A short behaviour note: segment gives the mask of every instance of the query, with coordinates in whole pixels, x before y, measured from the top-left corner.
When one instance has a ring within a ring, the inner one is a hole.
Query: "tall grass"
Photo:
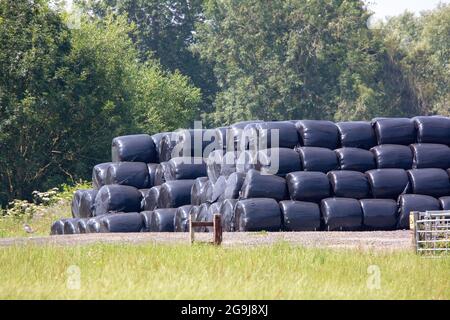
[[[450,299],[450,257],[435,259],[420,258],[411,252],[367,252],[355,250],[337,250],[304,248],[281,243],[272,246],[220,248],[204,245],[189,246],[185,245],[110,245],[102,244],[68,247],[44,246],[25,246],[0,248],[0,299],[7,299],[66,299],[70,298],[89,299],[119,298],[124,299],[316,299],[423,299]],[[80,289],[73,288],[73,281],[79,283],[76,270],[80,271],[79,281]]]

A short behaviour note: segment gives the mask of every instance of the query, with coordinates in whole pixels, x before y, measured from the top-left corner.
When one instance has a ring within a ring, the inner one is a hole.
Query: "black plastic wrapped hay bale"
[[[206,219],[207,222],[213,222],[214,220],[214,215],[219,214],[220,216],[220,210],[222,203],[222,201],[218,202],[216,202],[211,204],[208,208]],[[206,231],[209,232],[214,232],[214,231],[213,227],[206,227]]]
[[[237,172],[247,173],[250,169],[255,169],[257,165],[257,151],[250,151],[246,150],[241,152],[237,155],[235,167]]]
[[[80,234],[83,234],[88,233],[88,228],[87,223],[89,219],[90,218],[82,218],[78,220],[77,225],[78,230]]]
[[[398,199],[399,217],[397,227],[400,229],[409,229],[410,213],[414,211],[422,212],[440,210],[439,202],[436,198],[426,195],[410,194],[401,195]]]
[[[347,122],[340,122],[335,124],[338,128],[340,137],[340,145],[345,148],[358,148],[367,150],[378,144],[377,143],[376,136],[372,126],[370,122],[362,121],[351,121]]]
[[[97,190],[99,189],[106,184],[106,174],[109,167],[112,163],[113,162],[106,162],[108,163],[103,163],[95,165],[92,172],[92,182],[93,188]]]
[[[377,168],[373,152],[363,149],[354,148],[348,147],[343,147],[345,148],[336,149],[335,152],[337,156],[339,163],[340,170],[349,170],[363,172]]]
[[[397,223],[398,213],[397,202],[392,199],[361,199],[360,202],[363,214],[363,224],[365,229],[372,230],[392,230],[396,228]]]
[[[208,179],[215,183],[217,179],[218,179],[220,175],[224,152],[223,150],[214,150],[214,151],[210,153],[208,157],[206,162],[207,172]]]
[[[316,147],[301,147],[296,150],[299,152],[303,170],[306,171],[316,171],[326,173],[333,170],[337,170],[339,166],[337,157],[336,153],[332,150],[324,148]]]
[[[95,198],[99,190],[91,189],[87,190],[77,190],[74,194],[71,205],[71,210],[73,218],[85,218],[92,217],[94,212]]]
[[[200,177],[196,179],[191,189],[191,193],[190,198],[191,196],[191,202],[189,202],[193,205],[199,205],[205,202],[206,202],[205,193],[205,189],[210,183],[209,179],[206,177]]]
[[[116,137],[112,140],[112,162],[125,161],[133,161],[138,162],[153,163],[157,161],[157,152],[155,144],[153,140],[149,135],[145,134],[138,134],[136,135],[131,135]]]
[[[78,226],[78,220],[79,222],[80,218],[71,218],[73,219],[69,219],[65,220],[64,225],[64,234],[79,234],[80,232]]]
[[[186,205],[178,208],[175,214],[174,221],[174,231],[177,232],[186,232],[188,231],[189,213],[191,209],[194,206],[190,205]]]
[[[266,174],[273,174],[277,175],[281,177],[285,177],[288,173],[302,170],[301,160],[299,154],[295,150],[286,148],[272,148],[258,151],[257,160],[257,169]]]
[[[387,144],[383,145],[380,145],[373,148],[371,150],[374,154],[377,166],[378,169],[385,168],[399,168],[407,170],[412,168],[413,160],[413,154],[411,148],[408,146],[398,145]]]
[[[140,194],[141,192],[142,197],[141,202],[141,206],[139,211],[145,211],[145,205],[148,200],[150,189],[139,189]]]
[[[97,216],[105,214],[111,212],[136,212],[140,210],[141,206],[142,195],[136,187],[121,185],[106,185],[101,188],[98,192],[96,196],[95,203],[95,215]]]
[[[150,180],[148,168],[147,164],[143,162],[117,162],[110,165],[107,171],[106,178],[106,184],[116,184],[123,185],[132,186],[139,189],[144,189],[150,187]]]
[[[140,214],[142,218],[143,223],[142,227],[140,231],[143,232],[150,232],[151,227],[151,223],[153,214],[153,211],[141,211]]]
[[[417,143],[430,143],[445,144],[450,146],[450,117],[434,116],[418,116],[413,119],[417,132]]]
[[[378,198],[397,199],[399,195],[403,194],[408,193],[410,188],[409,181],[407,173],[404,169],[392,169],[378,169],[367,171],[366,174],[369,182],[371,193],[374,198]]]
[[[250,121],[243,121],[236,123],[232,124],[230,127],[230,132],[229,130],[230,135],[228,138],[230,139],[230,143],[226,142],[228,146],[231,146],[231,138],[233,142],[234,140],[234,149],[232,150],[240,150],[242,142],[241,141],[242,136],[244,132],[245,127],[248,125],[255,125],[255,124],[263,122],[264,121],[257,120],[254,120]],[[227,151],[232,151],[228,149],[227,147]]]
[[[245,179],[246,175],[245,173],[240,173],[236,172],[231,174],[228,178],[226,182],[226,187],[224,193],[224,199],[238,199],[239,197],[240,192]]]
[[[55,221],[54,221],[51,226],[50,234],[53,235],[63,235],[64,233],[64,224],[67,219],[60,219]]]
[[[413,153],[413,168],[417,169],[422,168],[438,168],[445,169],[450,168],[450,148],[446,145],[440,144],[436,144],[423,143],[419,144],[414,144],[410,145]],[[450,130],[449,133],[450,136]]]
[[[292,149],[298,145],[299,143],[297,131],[295,124],[289,121],[273,121],[269,122],[263,122],[255,124],[255,128],[257,132],[260,145],[259,149],[262,149],[260,144],[262,143],[266,148],[288,148]]]
[[[281,215],[279,205],[274,199],[264,198],[255,198],[251,199],[241,200],[237,202],[235,209],[235,218],[234,225],[236,231],[277,231],[281,230]]]
[[[127,213],[123,213],[109,214],[105,216],[102,220],[102,228],[104,232],[119,233],[124,233],[141,232],[144,225],[143,217],[140,213],[136,212],[131,212]]]
[[[284,200],[288,198],[287,188],[285,179],[274,175],[265,175],[253,169],[248,171],[241,189],[241,198],[245,199],[252,198],[270,198],[274,199],[278,201]]]
[[[174,152],[172,157],[190,157],[207,158],[210,152],[218,148],[221,142],[216,143],[215,139],[216,137],[216,133],[214,129],[185,129],[177,132],[177,140],[176,145],[173,150]]]
[[[226,199],[221,203],[220,210],[222,228],[224,232],[229,232],[234,231],[234,213],[235,207],[238,201],[237,199]]]
[[[195,182],[195,180],[177,180],[173,181],[168,181],[161,186],[160,190],[160,194],[158,200],[158,208],[176,208],[180,206],[190,204],[191,198],[191,189]]]
[[[161,133],[157,133],[151,136],[151,138],[153,141],[155,145],[156,155],[155,163],[159,163],[160,161],[161,142],[162,138],[168,134],[170,133],[168,132],[163,132]]]
[[[191,214],[192,212],[193,216],[193,221],[208,221],[209,217],[209,211],[210,203],[202,203],[201,205],[192,207],[189,213]],[[206,227],[196,227],[193,229],[197,232],[207,232],[210,230]]]
[[[199,158],[191,157],[192,158],[184,157],[177,157],[171,159],[168,163],[168,169],[170,172],[169,179],[165,174],[166,182],[172,180],[182,180],[195,179],[199,177],[207,176],[207,168],[206,163],[203,158]]]
[[[230,127],[219,127],[215,129],[215,136],[216,150],[220,150],[224,151],[228,148],[230,151],[234,150],[234,141],[231,141],[231,143],[228,147],[227,142],[227,136],[231,136],[231,131]]]
[[[225,191],[227,184],[227,178],[221,175],[213,185],[213,189],[212,196],[210,200],[210,202],[215,203],[213,202],[222,201],[224,198]]]
[[[157,186],[150,188],[143,198],[141,202],[141,206],[143,203],[142,210],[145,211],[151,211],[157,208],[158,204],[158,201],[160,193],[161,186]]]
[[[315,231],[320,229],[321,220],[321,216],[319,207],[317,203],[288,200],[279,202],[280,207],[282,216],[283,226],[284,231]]]
[[[413,194],[429,195],[435,197],[450,196],[450,180],[446,172],[442,169],[437,169],[432,168],[428,169],[416,169],[408,170],[408,175],[411,186],[411,190]]]
[[[149,163],[147,165],[149,177],[149,187],[152,187],[156,185],[155,183],[156,179],[156,175],[158,168],[161,165],[158,163]]]
[[[235,152],[227,152],[223,155],[222,162],[220,168],[220,175],[223,176],[228,177],[237,170],[236,165],[238,157],[238,154]]]
[[[169,161],[172,157],[174,149],[177,143],[178,139],[179,132],[169,132],[162,137],[160,142],[159,153],[159,162],[165,162]]]
[[[447,197],[440,197],[439,199],[439,203],[442,210],[450,210],[450,196],[445,196]]]
[[[377,140],[378,145],[387,144],[402,145],[406,146],[415,142],[416,138],[416,134],[415,130],[414,123],[411,119],[405,118],[381,118],[373,120],[373,124]]]
[[[286,180],[289,192],[290,198],[292,200],[311,202],[319,202],[323,199],[331,196],[330,182],[327,175],[321,172],[306,172],[300,171],[298,172],[289,173],[286,177]]]
[[[359,200],[348,198],[328,198],[321,201],[321,211],[327,231],[353,231],[360,230],[362,227],[363,214]]]
[[[99,233],[105,231],[103,230],[102,229],[102,221],[105,216],[106,218],[106,214],[105,214],[103,215],[102,215],[90,218],[87,222],[87,233]]]
[[[332,191],[334,196],[338,197],[359,199],[366,198],[370,196],[370,189],[369,184],[367,178],[365,174],[357,171],[350,171],[341,170],[337,171],[332,171],[327,174],[330,181]]]
[[[167,173],[168,169],[168,162],[161,162],[155,169],[155,175],[154,186],[159,186],[166,182],[165,175]],[[170,181],[170,176],[169,179]]]
[[[174,220],[177,209],[178,208],[168,208],[164,209],[155,209],[152,218],[150,230],[152,232],[174,232]]]
[[[300,145],[308,147],[319,147],[331,149],[335,149],[339,147],[339,134],[338,127],[334,123],[330,121],[320,120],[301,120],[296,123],[296,127],[300,138]]]

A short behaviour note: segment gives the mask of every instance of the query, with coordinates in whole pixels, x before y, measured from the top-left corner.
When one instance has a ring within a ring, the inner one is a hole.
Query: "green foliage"
[[[110,160],[110,144],[113,136],[138,132],[152,132],[170,130],[189,125],[200,101],[200,91],[190,85],[187,78],[177,73],[164,72],[156,61],[139,62],[139,52],[130,37],[136,29],[128,24],[125,17],[108,15],[103,19],[82,17],[79,29],[68,29],[58,12],[50,10],[46,0],[0,1],[0,111],[0,204],[15,198],[31,198],[31,191],[37,189],[47,189],[59,184],[88,178],[94,164]]]
[[[398,66],[415,94],[420,114],[436,114],[450,115],[450,40],[450,5],[441,4],[437,9],[425,13],[421,16],[417,17],[410,13],[406,13],[400,16],[391,18],[388,22],[380,26],[382,35],[391,58]]]

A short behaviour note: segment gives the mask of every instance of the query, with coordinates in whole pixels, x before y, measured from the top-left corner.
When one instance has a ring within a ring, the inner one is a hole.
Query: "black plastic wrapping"
[[[153,141],[155,145],[156,155],[155,163],[159,163],[160,161],[161,142],[162,138],[168,134],[170,133],[168,132],[163,132],[161,133],[157,133],[151,136],[151,138]]]
[[[341,170],[350,170],[354,171],[365,172],[369,170],[376,169],[376,164],[374,154],[370,151],[363,149],[348,147],[337,149],[335,151],[339,162],[339,166]]]
[[[192,205],[192,206],[189,211],[189,216],[191,216],[192,214],[193,221],[197,221],[198,216],[200,208],[200,205]],[[188,228],[189,230],[189,227]]]
[[[151,227],[151,223],[153,214],[153,211],[141,211],[140,213],[142,218],[143,224],[141,230],[141,232],[150,232]]]
[[[287,190],[286,181],[284,178],[273,175],[265,175],[253,169],[249,170],[247,174],[241,189],[241,196],[243,199],[254,198],[271,198],[280,201],[288,198],[288,194]]]
[[[258,168],[257,167],[257,151],[253,150],[254,151],[250,151],[246,150],[239,153],[237,155],[235,166],[237,172],[247,173],[249,170]]]
[[[151,188],[150,188],[142,200],[143,200],[143,204],[142,209],[144,211],[151,211],[157,208],[158,204],[158,201],[160,193],[161,186],[156,186]]]
[[[388,144],[383,145],[379,145],[372,148],[371,150],[374,154],[376,163],[378,169],[385,168],[399,168],[407,170],[412,168],[413,160],[413,154],[411,148],[408,146]]]
[[[168,164],[168,162],[161,162],[155,169],[155,175],[154,186],[159,186],[166,182],[165,176],[165,172],[167,172]]]
[[[210,153],[208,157],[206,162],[207,170],[207,175],[210,181],[211,180],[214,184],[220,175],[224,152],[223,150],[214,150],[214,151]]]
[[[86,218],[91,217],[94,215],[95,207],[95,199],[98,192],[98,190],[92,189],[88,190],[83,190],[84,192],[82,193],[79,205],[79,209],[78,216],[74,216],[74,217],[81,218]]]
[[[216,133],[214,129],[188,129],[178,131],[176,147],[174,149],[174,153],[172,157],[200,157],[207,158],[210,152],[214,150],[219,148],[220,142],[216,143],[215,139],[216,137]]]
[[[331,149],[335,149],[339,147],[339,134],[338,127],[334,123],[330,121],[320,120],[301,120],[296,123],[296,127],[300,138],[300,145],[308,147],[319,147]]]
[[[321,220],[321,216],[319,207],[317,203],[288,200],[279,202],[280,207],[282,216],[283,226],[284,231],[315,231],[320,229]]]
[[[171,208],[169,209],[160,209],[154,210],[152,217],[151,225],[150,230],[152,232],[174,232],[174,220],[177,209],[175,208]]]
[[[392,230],[396,228],[398,211],[397,208],[397,202],[392,199],[361,199],[360,202],[363,214],[363,224],[365,229],[372,230]]]
[[[73,218],[65,220],[64,225],[64,234],[78,234],[80,233],[78,227],[78,221],[81,219],[79,218]]]
[[[77,225],[78,230],[80,234],[83,234],[88,233],[87,227],[88,229],[87,223],[89,219],[90,218],[82,218],[78,220]]]
[[[148,202],[149,193],[150,189],[139,189],[140,194],[141,192],[142,197],[141,202],[141,206],[139,211],[145,211],[145,206],[146,202]]]
[[[208,209],[206,221],[213,222],[215,213],[220,215],[220,210],[222,203],[222,201],[218,202],[216,202],[211,204]],[[208,232],[214,232],[214,228],[212,227],[207,227],[206,230]]]
[[[174,231],[177,232],[187,232],[189,227],[188,225],[189,219],[189,213],[191,209],[194,206],[190,205],[186,205],[178,208],[177,208],[174,219]]]
[[[149,177],[149,187],[152,187],[156,185],[155,183],[156,179],[156,175],[158,168],[161,165],[158,163],[149,163],[147,165]]]
[[[413,194],[427,195],[435,197],[450,196],[450,179],[445,170],[441,169],[430,168],[428,169],[416,169],[408,170],[408,175],[411,186],[411,190]]]
[[[203,203],[196,209],[194,209],[195,214],[196,213],[195,217],[195,221],[210,221],[211,218],[209,212],[210,203]],[[211,228],[207,227],[195,227],[195,231],[198,232],[209,232]]]
[[[161,139],[159,149],[159,162],[165,162],[169,161],[172,157],[172,154],[178,140],[178,136],[179,132],[169,132],[164,135]]]
[[[231,141],[231,143],[229,147],[227,146],[227,134],[230,135],[229,131],[231,131],[230,127],[219,127],[215,129],[215,141],[217,146],[216,150],[226,150],[227,148],[228,147],[230,151],[234,150],[234,141]]]
[[[244,130],[247,125],[254,125],[258,123],[259,123],[263,122],[259,120],[254,120],[250,121],[242,121],[231,125],[229,133],[230,133],[229,137],[230,141],[232,138],[234,142],[234,150],[241,150],[241,140]],[[228,149],[227,149],[227,151],[232,151]],[[230,142],[229,145],[231,145],[231,140]]]
[[[257,158],[258,158],[257,169],[266,174],[273,174],[277,175],[281,177],[285,177],[288,173],[302,170],[301,160],[299,154],[295,150],[286,148],[270,148],[272,149],[259,150]]]
[[[86,190],[76,190],[73,195],[71,203],[71,211],[72,217],[77,218],[81,217],[80,216],[80,207],[81,199]]]
[[[67,219],[61,219],[54,221],[51,226],[51,229],[50,234],[53,235],[63,235],[64,233],[64,224]]]
[[[213,202],[214,185],[209,179],[207,182],[206,180],[205,188],[202,190],[203,192],[202,196],[201,194],[201,199],[204,199],[204,202],[209,202],[209,203]]]
[[[205,189],[210,182],[208,178],[206,177],[200,177],[198,178],[197,178],[192,186],[191,191],[191,202],[189,202],[193,205],[199,205],[205,202],[206,202],[205,193]]]
[[[398,199],[399,214],[399,218],[397,226],[400,229],[409,229],[409,225],[410,213],[414,211],[422,212],[427,211],[431,211],[440,210],[439,202],[436,198],[426,195],[408,194],[404,194],[406,195],[401,195]]]
[[[264,198],[256,198],[252,199],[241,200],[236,204],[235,211],[235,221],[234,223],[236,231],[277,231],[281,230],[281,215],[278,203],[274,199]]]
[[[111,212],[136,212],[140,210],[142,196],[138,189],[134,187],[121,185],[106,185],[101,188],[96,196],[95,203],[95,215],[97,216]]]
[[[112,140],[112,162],[125,161],[133,161],[138,162],[153,163],[157,161],[157,150],[155,144],[153,140],[149,135],[145,134],[137,134],[135,135],[131,135],[116,137]]]
[[[112,163],[113,162],[106,162],[108,163],[103,163],[95,165],[92,172],[92,182],[93,188],[97,190],[99,189],[106,184],[106,174],[109,167]]]
[[[321,201],[321,211],[327,231],[353,231],[360,230],[362,227],[363,214],[359,200],[348,198],[328,198]]]
[[[227,152],[223,155],[222,162],[220,168],[220,175],[223,176],[228,177],[237,170],[236,166],[238,155],[236,152]]]
[[[414,123],[411,119],[405,118],[380,118],[372,122],[373,124],[377,140],[378,145],[387,144],[409,145],[415,142],[416,138]]]
[[[102,229],[102,219],[106,217],[106,213],[105,215],[102,215],[91,218],[87,221],[87,233],[99,233],[105,231],[103,230]]]
[[[330,183],[327,175],[321,172],[308,172],[301,171],[297,172],[290,173],[286,176],[286,180],[291,201],[292,200],[312,202],[318,202],[325,198],[330,197],[331,193]]]
[[[439,200],[440,208],[443,210],[450,210],[450,196],[445,196],[447,197],[440,197]]]
[[[352,171],[341,170],[337,171],[332,171],[327,174],[330,181],[332,191],[334,196],[338,197],[359,199],[366,198],[370,196],[370,189],[369,184],[367,178],[365,174],[357,171]]]
[[[237,199],[239,198],[239,194],[240,192],[245,179],[246,175],[245,173],[240,173],[236,172],[231,174],[228,178],[226,182],[226,187],[224,193],[224,199]]]
[[[258,133],[259,142],[263,144],[267,148],[288,148],[292,149],[299,144],[297,129],[294,123],[287,121],[273,121],[269,122],[256,123],[255,127]],[[278,139],[275,133],[277,129]],[[261,144],[259,149],[262,149]]]
[[[340,145],[345,148],[354,148],[369,149],[376,145],[377,145],[376,135],[370,122],[362,121],[351,121],[347,122],[339,122],[335,124],[338,128],[340,137]]]
[[[339,166],[337,157],[336,153],[332,150],[324,148],[314,147],[302,147],[297,149],[300,155],[303,171],[316,171],[326,173],[333,170],[337,170]]]
[[[399,195],[403,194],[408,193],[410,188],[408,176],[404,169],[378,169],[367,171],[366,174],[370,187],[371,193],[373,198],[378,198],[397,199]]]
[[[450,146],[450,117],[432,116],[421,116],[413,118],[417,133],[417,142],[422,143],[430,143],[445,144]]]
[[[110,214],[104,217],[102,220],[103,227],[105,232],[118,233],[122,233],[141,232],[144,225],[143,217],[140,213],[136,212],[132,212],[128,213],[124,213]]]
[[[234,213],[235,207],[238,201],[237,199],[225,199],[221,204],[220,209],[222,228],[224,232],[229,232],[234,231]]]
[[[450,149],[447,145],[441,144],[437,144],[422,143],[418,144],[414,144],[410,145],[413,152],[413,168],[438,168],[445,169],[450,168]],[[450,136],[450,130],[449,133]]]
[[[227,178],[223,176],[220,176],[214,184],[213,187],[213,191],[211,201],[212,202],[222,201],[224,199],[226,186],[227,186]]]
[[[195,179],[199,177],[203,177],[207,175],[207,168],[206,163],[203,158],[199,158],[191,157],[193,158],[183,157],[179,157],[173,158],[168,162],[168,170],[170,170],[170,178],[165,174],[165,181],[176,180]]]
[[[107,171],[106,178],[106,184],[116,184],[123,185],[132,186],[139,189],[144,189],[150,187],[150,181],[148,167],[146,163],[142,162],[117,162],[110,165]]]
[[[185,205],[190,204],[191,198],[191,189],[196,180],[176,180],[174,181],[168,181],[162,185],[160,189],[160,193],[158,201],[158,208],[176,208]]]

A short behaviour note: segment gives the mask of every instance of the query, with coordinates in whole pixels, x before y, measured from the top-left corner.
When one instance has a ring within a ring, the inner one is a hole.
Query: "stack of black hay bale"
[[[216,129],[181,130],[169,133],[160,133],[152,136],[145,134],[117,137],[112,140],[112,162],[99,164],[93,168],[92,189],[76,191],[72,204],[72,218],[58,220],[52,225],[51,234],[114,232],[188,232],[188,218],[191,214],[197,221],[211,221],[214,214],[221,213],[224,231],[245,231],[384,230],[405,229],[409,228],[409,215],[411,211],[450,210],[450,118],[439,116],[421,116],[413,118],[377,118],[369,122],[360,121],[335,123],[321,120],[283,121],[247,121]],[[198,230],[208,232],[208,227]]]

